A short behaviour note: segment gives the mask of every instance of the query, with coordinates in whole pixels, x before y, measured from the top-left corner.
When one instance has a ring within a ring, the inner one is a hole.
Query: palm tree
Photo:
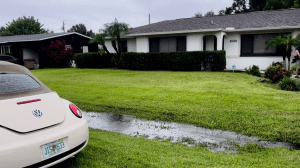
[[[116,18],[115,21],[111,23],[106,24],[104,25],[105,27],[104,31],[105,33],[106,34],[112,38],[112,43],[113,47],[115,50],[119,58],[122,52],[120,41],[120,39],[121,35],[125,35],[128,34],[129,30],[129,25],[125,23],[119,23]],[[117,48],[116,46],[116,42],[118,46]]]
[[[106,53],[110,54],[110,53],[107,48],[105,44],[105,39],[106,35],[105,33],[102,33],[93,35],[92,34],[92,38],[89,42],[89,44],[93,44],[97,43],[95,44],[100,44]]]
[[[283,57],[284,66],[285,66],[285,62],[286,56],[288,59],[288,69],[290,69],[290,65],[291,49],[292,46],[296,46],[300,44],[300,34],[295,38],[293,38],[291,34],[279,34],[279,35],[274,37],[271,39],[267,41],[266,46],[267,49],[274,48],[274,47],[277,48],[278,53],[282,55]]]

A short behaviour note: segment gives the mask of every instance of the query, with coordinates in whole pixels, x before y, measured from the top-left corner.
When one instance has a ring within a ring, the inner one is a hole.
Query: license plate
[[[66,143],[65,139],[60,139],[58,140],[41,146],[44,159],[46,159],[50,157],[64,152],[65,150],[66,152]]]

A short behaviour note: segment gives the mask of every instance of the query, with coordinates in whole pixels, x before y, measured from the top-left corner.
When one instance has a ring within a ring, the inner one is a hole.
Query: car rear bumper
[[[29,167],[46,167],[56,164],[74,155],[83,149],[87,145],[89,137],[89,132],[87,123],[84,117],[80,119],[78,118],[69,111],[67,110],[65,120],[61,123],[51,127],[25,134],[15,132],[6,128],[0,127],[0,167],[3,168]],[[45,160],[43,157],[42,150],[41,146],[60,139],[65,137],[67,150],[63,153],[56,155]],[[34,165],[39,164],[38,166]]]
[[[59,163],[73,156],[78,153],[83,149],[84,149],[88,142],[89,141],[85,141],[85,142],[74,148],[70,150],[58,155],[51,158],[35,164],[25,167],[23,168],[35,168],[39,167],[40,168],[49,167]]]

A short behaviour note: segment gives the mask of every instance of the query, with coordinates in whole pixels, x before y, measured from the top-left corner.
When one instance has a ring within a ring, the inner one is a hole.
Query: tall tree
[[[75,32],[85,35],[87,35],[87,29],[85,25],[81,23],[79,24],[73,25],[69,30],[68,28],[67,32]]]
[[[92,38],[89,42],[89,44],[93,44],[97,43],[95,44],[100,44],[105,52],[109,54],[110,54],[110,53],[107,48],[105,44],[105,37],[108,36],[104,33],[100,33],[98,34],[92,35]]]
[[[273,48],[275,47],[279,53],[280,54],[283,56],[283,61],[285,66],[285,62],[286,56],[288,59],[288,69],[290,69],[290,61],[291,53],[292,49],[291,48],[292,46],[296,46],[300,44],[300,34],[295,38],[293,38],[291,34],[279,34],[279,35],[267,41],[266,46],[267,49]]]
[[[255,11],[262,11],[263,9],[266,5],[266,0],[249,0],[249,6],[250,10]]]
[[[106,34],[112,38],[112,45],[116,52],[118,57],[117,60],[117,64],[119,64],[119,60],[122,52],[121,45],[120,41],[121,35],[125,35],[128,34],[129,30],[129,25],[125,23],[120,23],[116,18],[115,21],[111,23],[108,23],[104,25],[105,29],[104,30],[105,34]]]
[[[230,14],[234,13],[233,12],[233,11],[232,7],[226,7],[225,11],[225,15]]]
[[[198,18],[202,17],[202,13],[199,11],[200,12],[196,13],[194,17]]]
[[[20,17],[16,20],[11,21],[13,22],[8,22],[6,25],[5,29],[2,29],[0,35],[0,36],[4,36],[21,35],[40,34],[41,34],[50,32],[49,31],[49,30],[42,28],[44,26],[37,20],[39,19],[35,20],[33,16],[29,17],[28,17],[22,16],[24,17]]]
[[[215,15],[214,11],[212,10],[210,11],[209,11],[203,16],[207,17],[210,17]]]
[[[247,11],[247,6],[246,8],[247,0],[233,0],[232,8],[234,13],[237,14],[237,13],[241,13]]]
[[[280,9],[295,8],[299,8],[300,6],[300,0],[266,0],[266,7],[265,5],[264,10],[273,10]]]
[[[225,10],[221,10],[217,13],[220,13],[217,15],[221,15],[219,16],[224,15],[225,15]]]
[[[91,30],[89,32],[88,30],[86,35],[90,37],[92,37],[96,34]]]

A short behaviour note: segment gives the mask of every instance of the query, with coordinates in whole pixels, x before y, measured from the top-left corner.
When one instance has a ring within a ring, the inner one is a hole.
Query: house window
[[[120,41],[121,49],[122,52],[127,52],[127,41]]]
[[[186,51],[186,37],[184,36],[180,36],[182,37],[173,37],[155,38],[150,38],[149,41],[150,47],[149,45],[150,51],[151,52],[171,52],[182,51]]]
[[[65,48],[66,50],[71,49],[71,45],[65,45]]]
[[[11,53],[11,46],[0,46],[0,53],[2,54],[7,53]]]
[[[241,38],[241,56],[265,56],[270,55],[270,56],[274,55],[278,55],[276,48],[272,48],[268,50],[266,49],[266,45],[267,41],[279,34],[252,34],[250,35],[242,35]]]

